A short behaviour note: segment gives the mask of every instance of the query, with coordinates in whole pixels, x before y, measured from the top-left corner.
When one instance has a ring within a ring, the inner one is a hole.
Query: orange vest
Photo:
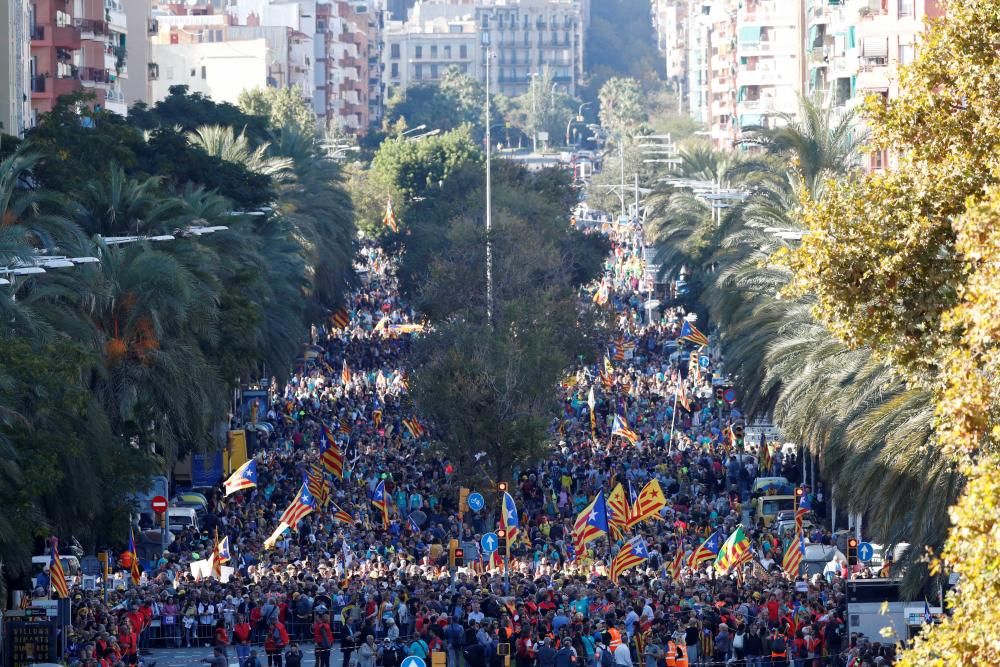
[[[676,667],[689,667],[687,647],[683,644],[677,644],[677,651],[678,655],[675,662]]]
[[[611,638],[609,645],[610,650],[614,652],[621,643],[621,633],[616,628],[612,627],[613,628],[609,628],[608,632]]]
[[[667,649],[666,653],[665,660],[667,667],[676,667],[676,659],[677,649],[676,645],[674,641],[670,640],[667,644]]]

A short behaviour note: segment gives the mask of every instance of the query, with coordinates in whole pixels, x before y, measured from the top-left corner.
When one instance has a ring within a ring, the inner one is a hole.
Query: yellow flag
[[[659,512],[667,506],[666,498],[658,481],[654,478],[644,486],[638,495],[636,501],[632,507],[627,527],[631,528],[642,521],[646,519],[658,516]]]

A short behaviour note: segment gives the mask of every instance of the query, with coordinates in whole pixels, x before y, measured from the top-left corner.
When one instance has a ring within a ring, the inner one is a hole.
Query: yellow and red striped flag
[[[69,598],[69,591],[66,576],[58,552],[58,538],[52,537],[51,558],[49,572],[49,577],[52,589],[60,599]]]
[[[626,570],[637,566],[644,562],[648,559],[648,550],[644,539],[640,536],[635,536],[625,543],[619,552],[612,561],[610,571],[610,578],[613,583],[617,583],[620,574]]]

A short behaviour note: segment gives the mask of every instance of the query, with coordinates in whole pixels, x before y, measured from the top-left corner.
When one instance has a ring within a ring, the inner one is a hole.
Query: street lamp
[[[426,129],[426,124],[422,124],[403,132],[399,136],[401,137],[411,133]]]
[[[407,138],[407,141],[414,141],[430,136],[434,136],[440,133],[442,131],[437,128],[427,132]]]
[[[534,78],[540,76],[539,72],[529,73],[528,77],[530,81],[529,85],[531,93],[532,115],[532,154],[537,153],[537,113],[536,98],[535,83]]]

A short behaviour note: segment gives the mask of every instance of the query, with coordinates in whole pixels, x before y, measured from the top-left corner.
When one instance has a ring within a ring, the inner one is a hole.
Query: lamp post
[[[492,56],[492,49],[486,48],[486,55],[485,125],[486,129],[485,141],[486,145],[485,175],[486,179],[485,195],[486,259],[487,299],[487,325],[492,327],[493,301],[492,261],[491,226],[491,150],[490,91],[490,68]]]
[[[529,85],[531,93],[532,125],[532,152],[537,154],[537,112],[535,78],[539,76],[539,72],[535,72],[528,75],[530,81]]]

